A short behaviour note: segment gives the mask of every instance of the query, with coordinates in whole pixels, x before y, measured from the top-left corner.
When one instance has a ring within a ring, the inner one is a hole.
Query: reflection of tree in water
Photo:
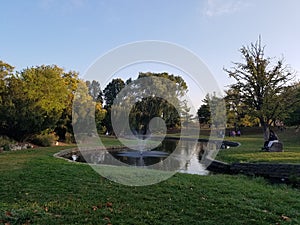
[[[205,152],[205,148],[207,145],[207,143],[201,142],[199,142],[197,146],[198,160],[201,161],[203,156]]]
[[[124,165],[140,167],[146,167],[150,169],[154,169],[166,171],[190,171],[201,174],[204,170],[201,164],[205,163],[205,158],[211,154],[209,153],[217,147],[214,143],[186,141],[184,140],[180,141],[176,140],[164,140],[160,146],[152,151],[147,151],[141,154],[138,152],[127,149],[112,150],[111,152],[104,150],[90,150],[81,152],[81,154],[77,154],[78,158],[76,161],[85,162],[92,164],[120,165],[124,162]],[[166,155],[154,154],[157,152],[164,152],[169,153]]]
[[[106,155],[107,154],[105,150],[95,150],[91,151],[82,151],[77,153],[78,158],[77,159],[76,161],[81,162],[89,163],[94,164],[99,164],[103,163],[106,159],[107,158]]]
[[[159,151],[163,151],[171,154],[176,148],[178,144],[179,141],[177,140],[166,140],[162,141],[161,145],[157,147],[158,152]]]
[[[216,147],[215,143],[205,142],[199,142],[192,146],[189,146],[189,158],[184,166],[180,171],[187,173],[195,174],[199,174],[206,175],[208,171],[204,170],[207,165],[207,157],[211,156]]]
[[[99,152],[90,155],[90,159],[89,162],[95,164],[99,164],[105,161],[106,152],[104,151],[97,151]]]

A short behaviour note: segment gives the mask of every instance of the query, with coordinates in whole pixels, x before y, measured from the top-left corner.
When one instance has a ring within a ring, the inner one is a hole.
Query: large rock
[[[270,148],[269,149],[270,152],[283,152],[284,150],[283,151],[283,146],[282,142],[274,142]]]

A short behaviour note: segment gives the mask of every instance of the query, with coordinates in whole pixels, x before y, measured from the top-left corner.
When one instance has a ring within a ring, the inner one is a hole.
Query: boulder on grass
[[[269,149],[270,152],[283,152],[284,150],[283,151],[283,146],[282,142],[274,142],[270,148]]]

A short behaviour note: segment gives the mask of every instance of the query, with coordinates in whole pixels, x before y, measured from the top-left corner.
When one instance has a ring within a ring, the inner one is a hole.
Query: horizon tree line
[[[129,79],[124,81],[120,78],[115,78],[102,90],[99,82],[95,80],[85,81],[79,78],[79,74],[74,71],[66,71],[55,65],[44,65],[27,68],[20,71],[14,71],[14,67],[5,62],[0,60],[0,136],[7,136],[19,141],[26,141],[39,134],[55,133],[60,140],[65,140],[73,136],[72,119],[79,120],[81,115],[87,115],[91,112],[82,111],[72,115],[72,109],[74,96],[78,87],[83,87],[80,96],[82,103],[93,102],[95,109],[95,120],[97,127],[97,132],[101,134],[107,133],[114,134],[111,122],[111,114],[114,100],[124,87],[131,87],[122,99],[124,103],[135,98],[135,103],[129,114],[130,130],[139,134],[146,134],[149,128],[148,124],[153,117],[159,117],[164,120],[168,129],[176,129],[189,124],[193,118],[187,105],[180,97],[184,96],[188,90],[187,84],[182,77],[165,72],[161,73],[141,72],[135,80]],[[230,76],[235,79],[236,83],[229,85],[223,97],[218,96],[214,93],[208,93],[205,97],[195,116],[201,124],[213,124],[217,127],[236,126],[261,126],[263,133],[267,136],[271,125],[278,121],[282,121],[288,125],[300,125],[300,83],[294,82],[295,73],[285,64],[283,58],[274,62],[273,58],[266,57],[264,53],[265,48],[259,40],[240,49],[243,61],[234,63],[232,68],[223,70]],[[155,95],[139,98],[137,90],[143,88],[147,93],[147,83],[143,86],[131,85],[143,78],[149,78],[149,82],[157,82],[154,77],[166,79],[176,84],[173,89],[166,84],[160,83],[156,84],[158,91],[161,95]],[[176,99],[172,105],[160,96],[165,96]],[[122,113],[122,103],[117,111],[119,117]],[[223,116],[227,116],[226,124],[222,124]],[[226,115],[220,111],[226,107]]]

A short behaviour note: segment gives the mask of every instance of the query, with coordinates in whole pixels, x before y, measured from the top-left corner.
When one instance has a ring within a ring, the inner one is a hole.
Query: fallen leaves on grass
[[[113,203],[109,202],[108,203],[107,201],[106,206],[110,212],[113,212],[113,207],[112,209]]]
[[[11,217],[13,216],[11,212],[10,211],[6,211],[5,214],[6,216]]]
[[[107,209],[111,212],[113,212],[113,208],[111,207],[113,207],[113,203],[111,202],[107,202],[103,205],[105,205]],[[100,205],[95,205],[91,206],[91,207],[93,211],[97,211],[97,210],[102,208],[102,204],[98,204]]]
[[[112,225],[109,217],[104,217],[104,221],[105,219],[107,221],[107,225]]]
[[[108,217],[104,217],[104,220],[110,221],[110,218]]]
[[[106,205],[108,207],[112,207],[113,205],[113,203],[109,202],[107,202]]]
[[[290,221],[292,220],[288,217],[284,215],[281,215],[281,219],[285,221]]]

